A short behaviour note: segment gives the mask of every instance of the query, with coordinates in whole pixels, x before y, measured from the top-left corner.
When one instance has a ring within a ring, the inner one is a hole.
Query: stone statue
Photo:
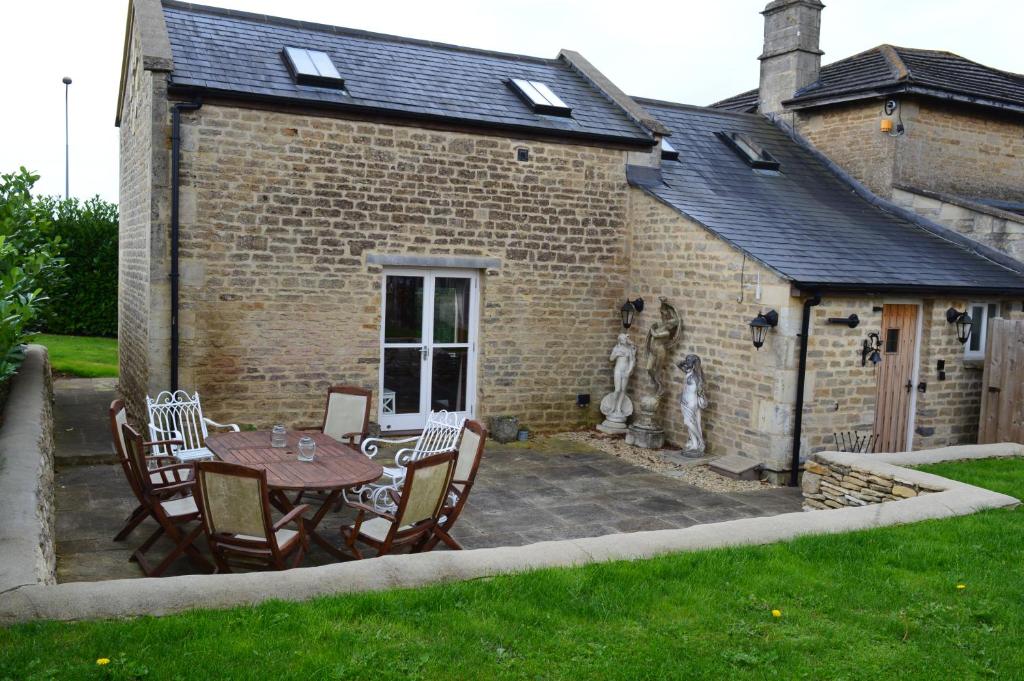
[[[658,414],[665,389],[663,374],[664,367],[670,353],[678,341],[682,331],[682,321],[675,307],[669,303],[665,297],[660,297],[660,320],[652,324],[648,333],[645,346],[645,362],[646,378],[637,389],[637,412],[626,436],[626,443],[650,449],[660,449],[664,444],[664,434]]]
[[[645,368],[656,389],[656,394],[660,397],[664,391],[664,384],[661,379],[662,370],[669,353],[678,340],[682,327],[681,319],[675,307],[668,303],[666,297],[660,297],[660,321],[653,323],[647,334],[646,345]]]
[[[707,407],[708,403],[705,391],[705,381],[700,359],[697,355],[689,354],[676,366],[685,373],[684,385],[680,395],[680,406],[682,414],[683,422],[688,432],[688,440],[683,454],[688,456],[699,457],[705,454],[705,442],[702,431],[702,411]]]
[[[626,419],[633,413],[633,406],[632,402],[627,394],[628,384],[636,364],[636,347],[625,333],[618,335],[618,340],[611,352],[609,361],[614,362],[613,372],[614,384],[614,390],[603,398],[600,405],[601,412],[606,416],[606,420],[598,426],[598,430],[612,434],[618,434],[626,431]]]

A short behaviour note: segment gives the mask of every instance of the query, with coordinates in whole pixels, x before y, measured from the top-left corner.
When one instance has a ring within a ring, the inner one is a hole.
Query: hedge
[[[118,237],[118,210],[116,205],[105,201],[97,196],[82,203],[73,198],[64,200],[51,197],[43,198],[38,201],[49,213],[61,242],[61,254],[67,266],[47,290],[48,297],[41,314],[43,330],[52,334],[103,336],[113,337],[117,335]]]

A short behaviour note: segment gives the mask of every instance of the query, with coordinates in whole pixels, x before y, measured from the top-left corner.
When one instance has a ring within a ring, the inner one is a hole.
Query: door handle
[[[913,388],[913,384],[911,380],[908,380],[905,386],[906,391],[909,393]]]
[[[422,361],[426,361],[429,355],[429,350],[428,346],[424,344],[420,347],[421,356]]]

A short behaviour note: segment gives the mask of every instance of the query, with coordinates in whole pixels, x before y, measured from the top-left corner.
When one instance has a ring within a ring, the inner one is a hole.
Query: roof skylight
[[[321,51],[292,47],[284,47],[282,54],[289,69],[298,84],[313,85],[340,89],[344,88],[344,81],[328,54]]]
[[[662,160],[678,160],[679,156],[679,152],[671,145],[667,138],[663,137],[660,142],[661,156]]]
[[[733,132],[719,132],[715,134],[751,167],[757,169],[778,171],[780,167],[779,163],[768,151],[744,134]]]
[[[523,79],[514,78],[509,81],[510,85],[517,94],[538,113],[565,116],[571,115],[571,108],[567,105],[545,84],[539,81],[531,81]]]

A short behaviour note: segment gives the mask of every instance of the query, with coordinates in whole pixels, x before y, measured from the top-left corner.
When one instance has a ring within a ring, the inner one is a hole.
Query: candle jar
[[[284,425],[276,425],[272,428],[271,435],[271,447],[276,448],[283,448],[287,446],[287,433]]]
[[[314,460],[316,444],[312,438],[308,436],[303,436],[298,443],[298,455],[297,457],[299,461],[309,462]]]

